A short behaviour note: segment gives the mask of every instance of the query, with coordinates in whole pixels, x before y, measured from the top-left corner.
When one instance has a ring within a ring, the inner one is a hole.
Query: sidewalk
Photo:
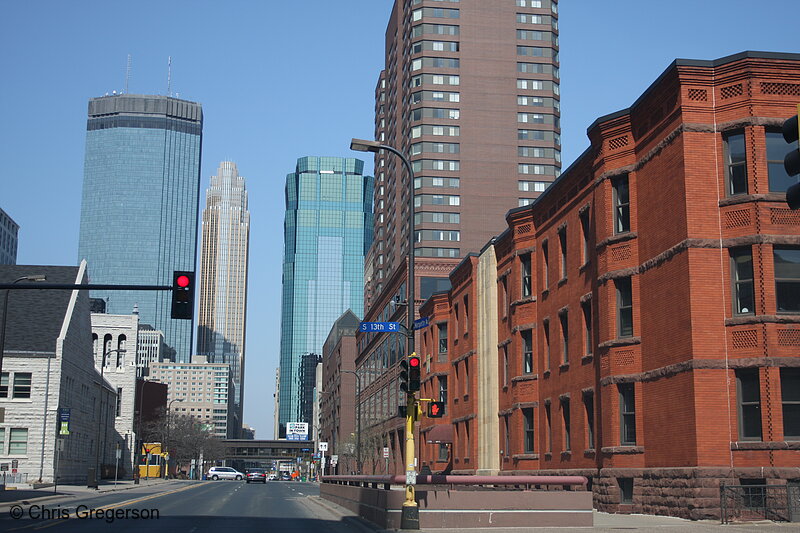
[[[85,485],[59,485],[55,491],[53,486],[34,489],[26,488],[8,488],[0,492],[0,511],[16,503],[36,501],[42,501],[60,498],[69,498],[81,495],[96,494],[133,489],[139,487],[146,487],[159,485],[177,480],[149,479],[142,478],[137,486],[133,480],[118,480],[115,485],[114,480],[101,480],[98,489],[90,488]]]

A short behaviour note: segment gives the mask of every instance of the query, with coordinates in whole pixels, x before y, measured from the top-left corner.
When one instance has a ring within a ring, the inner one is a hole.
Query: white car
[[[222,479],[226,479],[241,480],[245,478],[244,474],[230,467],[225,467],[217,466],[210,468],[207,474],[207,479],[215,480]]]

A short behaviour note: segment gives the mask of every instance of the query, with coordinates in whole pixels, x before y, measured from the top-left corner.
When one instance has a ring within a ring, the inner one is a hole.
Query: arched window
[[[95,359],[97,358],[99,341],[98,336],[98,335],[94,333],[92,334],[93,354]]]
[[[123,362],[126,346],[126,336],[121,334],[118,338],[117,346],[116,359],[116,366],[120,368],[123,364]]]
[[[112,335],[106,334],[104,336],[103,351],[101,355],[104,359],[112,348]],[[105,363],[107,366],[108,362],[106,359]]]

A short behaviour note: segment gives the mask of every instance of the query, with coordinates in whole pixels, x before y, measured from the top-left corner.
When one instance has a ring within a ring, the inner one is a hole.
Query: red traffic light
[[[417,356],[413,356],[409,358],[409,366],[412,367],[419,367],[420,365],[420,358]]]
[[[182,288],[189,286],[190,282],[190,278],[185,275],[181,275],[177,277],[175,281],[178,286]]]

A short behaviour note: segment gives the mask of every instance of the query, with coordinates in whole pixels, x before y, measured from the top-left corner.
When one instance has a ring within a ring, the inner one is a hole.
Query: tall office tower
[[[408,155],[414,169],[416,301],[424,301],[432,292],[449,288],[448,273],[466,254],[481,250],[510,209],[530,203],[559,175],[561,166],[557,0],[396,0],[386,32],[385,63],[375,93],[375,139]],[[369,317],[375,305],[377,314],[402,287],[408,250],[408,175],[399,158],[383,151],[375,156],[375,236],[366,267],[365,301]]]
[[[89,277],[92,283],[113,284],[172,285],[173,271],[195,271],[202,129],[202,109],[200,104],[164,96],[122,94],[89,99],[79,247],[79,259],[87,259]],[[164,333],[166,347],[164,357],[187,362],[191,356],[193,327],[191,321],[171,319],[171,295],[169,291],[115,291],[92,291],[92,296],[106,299],[108,314],[127,314],[137,303],[141,321]]]
[[[236,163],[225,161],[220,164],[216,176],[212,176],[206,195],[206,206],[202,214],[202,239],[201,243],[197,353],[208,357],[209,363],[225,363],[229,365],[233,381],[233,390],[229,396],[232,400],[233,422],[229,428],[231,438],[239,438],[238,431],[242,421],[245,350],[245,329],[250,217],[244,177],[239,176]]]
[[[320,354],[327,335],[337,318],[349,308],[358,316],[363,316],[363,260],[372,238],[372,215],[373,177],[363,175],[363,161],[351,158],[327,157],[306,157],[298,159],[295,172],[286,176],[286,210],[284,226],[285,249],[284,253],[278,430],[277,438],[285,437],[287,422],[311,422],[300,413],[303,394],[301,364],[304,353]]]
[[[0,208],[0,264],[15,265],[17,256],[19,226],[5,211]]]

